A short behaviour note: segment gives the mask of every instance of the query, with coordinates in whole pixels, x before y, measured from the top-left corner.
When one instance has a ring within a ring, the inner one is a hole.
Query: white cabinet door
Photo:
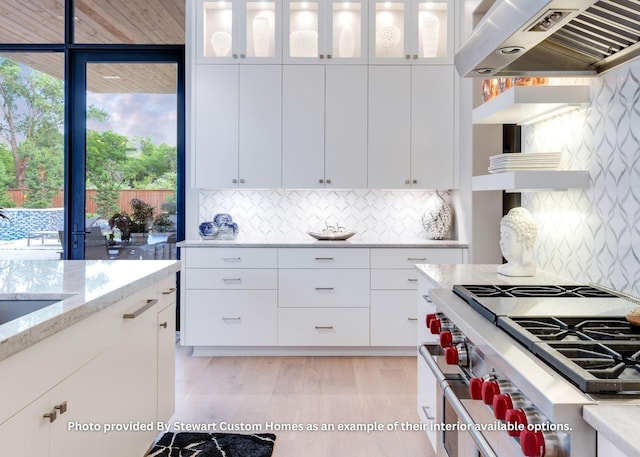
[[[441,66],[413,66],[411,80],[412,96],[411,113],[411,172],[413,188],[448,189],[455,187],[454,178],[455,153],[454,140],[455,112],[454,114],[455,98],[454,83],[455,79],[455,70],[451,64]]]
[[[325,307],[329,308],[350,307],[357,307],[368,308],[370,287],[369,270],[361,269],[350,269],[340,270],[320,269],[316,270],[310,269],[279,269],[278,298],[280,308],[287,307]]]
[[[304,187],[324,187],[324,182],[325,88],[325,66],[297,65],[284,65],[283,74],[282,175],[283,187],[288,188]]]
[[[175,359],[176,333],[176,308],[175,300],[172,304],[161,310],[158,314],[158,361],[157,402],[158,406],[157,413],[157,421],[168,422],[175,410]]]
[[[350,65],[348,66],[326,66],[326,111],[325,156],[324,171],[326,187],[339,188],[365,188],[367,184],[367,67]]]
[[[49,392],[35,400],[8,420],[0,425],[0,443],[2,443],[2,456],[49,457],[49,442],[50,422],[42,415],[49,413],[51,409],[49,402]]]
[[[369,99],[368,184],[369,188],[410,188],[411,91],[411,66],[369,66]]]
[[[371,290],[371,346],[415,346],[417,329],[417,312],[415,304],[415,290]]]
[[[238,85],[239,67],[235,65],[200,65],[196,67],[195,108],[194,174],[195,178],[195,188],[225,188],[238,186],[232,181],[238,178]]]
[[[245,65],[240,67],[239,78],[239,163],[238,182],[240,187],[257,188],[276,188],[281,186],[281,152],[282,146],[281,135],[282,97],[282,65]]]

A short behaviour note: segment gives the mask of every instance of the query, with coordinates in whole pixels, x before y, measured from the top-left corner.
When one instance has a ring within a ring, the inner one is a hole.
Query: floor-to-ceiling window
[[[141,259],[175,258],[175,241],[182,239],[184,122],[184,0],[46,0],[40,1],[8,0],[0,3],[0,203],[8,219],[0,220],[0,258]]]

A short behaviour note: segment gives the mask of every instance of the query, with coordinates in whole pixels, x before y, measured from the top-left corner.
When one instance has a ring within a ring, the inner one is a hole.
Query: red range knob
[[[520,436],[520,440],[521,448],[523,455],[527,457],[544,457],[545,453],[545,441],[543,433],[540,431],[532,431],[526,430],[521,432]]]
[[[510,436],[514,437],[518,437],[520,434],[526,427],[528,423],[525,412],[521,409],[511,409],[506,411],[505,416],[505,421],[508,426],[507,432]]]
[[[510,396],[505,394],[494,395],[492,402],[492,405],[494,413],[495,418],[499,420],[505,420],[507,411],[513,409],[513,402]]]
[[[469,382],[469,390],[471,399],[476,400],[482,400],[482,386],[485,380],[481,378],[471,378]]]
[[[458,365],[460,361],[458,349],[454,347],[447,347],[445,350],[445,360],[447,364],[452,365]]]
[[[445,330],[447,331],[442,331],[440,334],[440,345],[442,348],[446,348],[452,346],[453,342],[453,336],[451,332],[452,331]]]
[[[430,322],[437,317],[435,313],[430,313],[426,315],[426,327],[429,328],[430,328]]]
[[[492,405],[494,396],[500,394],[500,389],[498,383],[495,381],[485,381],[482,386],[482,399],[484,403],[488,405]]]
[[[430,321],[429,327],[432,334],[439,334],[441,331],[441,320],[436,318]]]

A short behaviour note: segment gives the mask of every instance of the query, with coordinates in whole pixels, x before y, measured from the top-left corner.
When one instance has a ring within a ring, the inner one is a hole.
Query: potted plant
[[[153,228],[154,232],[159,233],[164,233],[171,232],[175,231],[175,224],[167,213],[164,213],[159,215],[154,219],[153,224]]]
[[[137,198],[134,198],[129,202],[132,209],[131,218],[132,223],[131,232],[134,233],[146,233],[150,231],[153,218],[154,207]]]
[[[133,224],[131,218],[125,211],[121,213],[115,213],[109,220],[109,225],[112,230],[118,230],[121,235],[121,240],[124,242],[129,242],[131,238],[131,228]],[[111,240],[115,239],[113,233],[110,237]]]

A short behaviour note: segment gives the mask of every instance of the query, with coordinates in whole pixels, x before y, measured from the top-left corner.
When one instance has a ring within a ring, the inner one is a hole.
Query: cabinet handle
[[[410,261],[425,261],[427,260],[426,257],[407,257],[407,260]]]
[[[332,257],[315,257],[315,260],[318,261],[332,261],[335,259]]]
[[[332,291],[335,289],[332,287],[316,287],[315,290],[318,291]]]
[[[429,412],[430,408],[429,407],[425,407],[423,406],[422,408],[425,415],[428,420],[434,421],[436,420],[435,416],[430,416]]]
[[[408,319],[407,317],[408,321],[416,321],[419,319],[412,317],[408,317]]]
[[[241,282],[241,278],[223,278],[223,282],[226,283],[232,282],[237,283]]]
[[[409,185],[410,184],[410,180],[408,179],[406,179],[405,182],[406,185]]]
[[[167,329],[168,325],[168,322],[166,321],[162,323],[159,326],[165,329]]]
[[[331,59],[332,57],[332,55],[331,54],[327,54],[327,59]]]
[[[408,281],[411,282],[416,282],[419,280],[416,278],[408,278]]]
[[[418,55],[416,54],[414,54],[413,57],[413,59],[418,59]]]
[[[54,409],[59,411],[61,415],[64,414],[67,410],[67,402],[65,401],[55,406]]]
[[[405,57],[406,59],[410,59],[411,57],[411,55],[410,54],[406,54]]]
[[[245,54],[240,54],[240,58],[244,59],[246,57]],[[413,57],[416,58],[417,58],[417,56]]]
[[[315,329],[320,330],[330,330],[335,328],[332,326],[315,326]]]
[[[141,307],[137,310],[132,313],[127,313],[123,314],[123,319],[134,319],[159,302],[158,301],[157,299],[149,299],[145,302],[147,303]]]
[[[323,179],[319,179],[319,183],[322,184],[324,183],[324,180]]]
[[[331,179],[327,179],[326,182],[327,184],[331,184],[332,180],[331,182]]]
[[[238,58],[238,54],[235,54],[235,53],[231,56],[235,59],[237,59]]]
[[[44,418],[48,418],[50,423],[54,422],[57,418],[57,413],[55,409],[52,409],[50,412],[43,415]]]
[[[243,178],[242,178],[238,181],[242,184],[246,183],[245,182],[245,179]]]
[[[237,184],[238,182],[238,180],[234,178],[233,180],[232,178],[232,183]]]
[[[319,57],[320,59],[324,59],[324,55],[322,54],[320,54]]]
[[[429,296],[430,295],[422,295],[422,297],[426,302],[431,303],[432,303],[432,301]]]
[[[415,180],[412,180],[412,184],[417,184],[418,183],[417,179],[413,179]]]
[[[174,287],[164,291],[162,291],[163,296],[164,295],[169,295],[173,293],[178,289]]]
[[[241,257],[223,257],[223,261],[226,262],[239,262],[241,261]]]
[[[223,321],[240,321],[241,319],[241,317],[224,317],[224,316],[222,317]]]

